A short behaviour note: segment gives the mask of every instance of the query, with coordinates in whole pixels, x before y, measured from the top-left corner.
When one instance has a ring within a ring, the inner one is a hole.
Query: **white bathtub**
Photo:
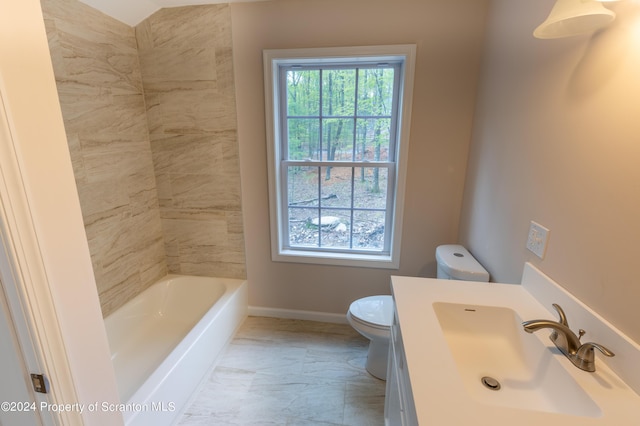
[[[122,406],[101,408],[122,411],[126,425],[169,425],[179,416],[193,392],[214,363],[218,355],[247,315],[247,281],[234,279],[168,275],[104,319]]]

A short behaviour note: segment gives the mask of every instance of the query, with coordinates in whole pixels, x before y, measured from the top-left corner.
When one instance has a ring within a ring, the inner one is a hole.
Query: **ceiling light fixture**
[[[614,12],[604,7],[601,2],[616,1],[618,0],[557,0],[546,20],[534,30],[533,36],[540,39],[547,39],[567,37],[573,36],[597,30],[605,26],[614,20],[616,16]]]

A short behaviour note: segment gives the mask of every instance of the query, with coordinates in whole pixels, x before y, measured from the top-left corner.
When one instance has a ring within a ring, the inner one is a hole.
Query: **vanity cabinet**
[[[406,367],[406,361],[401,332],[397,315],[394,311],[394,317],[391,329],[391,339],[389,349],[385,403],[384,415],[386,426],[413,426],[418,425],[417,417],[410,382],[408,371]]]

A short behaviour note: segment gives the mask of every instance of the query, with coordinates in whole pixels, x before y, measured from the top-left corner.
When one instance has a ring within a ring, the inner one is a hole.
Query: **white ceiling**
[[[248,1],[265,1],[263,0],[79,0],[82,2],[118,20],[131,26],[135,26],[153,13],[162,8],[192,5],[226,3]]]

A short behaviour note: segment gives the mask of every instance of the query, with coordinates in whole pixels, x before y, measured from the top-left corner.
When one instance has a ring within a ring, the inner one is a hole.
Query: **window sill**
[[[273,253],[272,260],[276,262],[286,262],[312,264],[338,266],[389,269],[399,269],[399,259],[395,259],[390,255],[368,255],[364,254],[326,253],[312,251],[296,250],[282,250],[278,253]]]

